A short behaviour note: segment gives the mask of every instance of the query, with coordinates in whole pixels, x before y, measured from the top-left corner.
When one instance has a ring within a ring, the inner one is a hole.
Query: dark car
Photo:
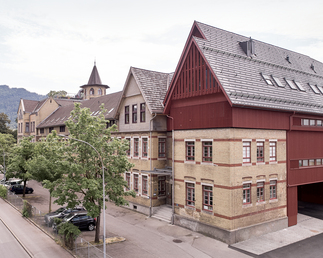
[[[12,185],[9,189],[10,191],[15,193],[16,194],[23,194],[23,190],[24,186],[22,185],[15,184],[17,185]],[[25,192],[26,194],[30,194],[33,193],[34,189],[33,191],[33,188],[29,187],[26,186]]]
[[[96,223],[96,219],[91,217],[88,214],[87,216],[87,212],[73,212],[75,213],[71,213],[64,218],[63,217],[62,223],[71,223],[78,227],[80,229],[88,229],[89,231],[93,231],[95,228]],[[57,231],[57,226],[55,222],[53,225],[53,230],[56,231]]]
[[[45,215],[45,222],[47,226],[51,227],[53,224],[55,218],[61,218],[61,219],[65,217],[71,213],[73,212],[82,211],[86,211],[85,208],[81,207],[74,207],[73,209],[64,207],[62,207],[57,210],[53,212],[49,213]]]

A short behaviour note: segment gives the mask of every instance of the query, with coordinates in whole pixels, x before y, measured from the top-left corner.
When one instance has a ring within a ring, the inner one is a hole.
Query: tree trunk
[[[25,197],[26,185],[26,180],[22,181],[24,182],[23,193],[23,197]]]
[[[51,211],[51,201],[52,203],[51,198],[51,192],[53,191],[48,191],[50,192],[49,201],[49,214]]]
[[[99,243],[100,237],[100,214],[97,218],[96,226],[95,239],[95,243]]]

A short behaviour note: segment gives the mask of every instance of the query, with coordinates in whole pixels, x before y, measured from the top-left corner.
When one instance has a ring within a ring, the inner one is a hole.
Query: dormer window
[[[251,38],[250,36],[250,39],[247,41],[243,42],[239,42],[239,44],[242,49],[248,57],[253,56],[251,55],[255,55],[255,43]]]

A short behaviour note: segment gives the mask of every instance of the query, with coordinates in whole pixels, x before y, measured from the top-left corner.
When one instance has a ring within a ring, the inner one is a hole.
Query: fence
[[[90,243],[84,239],[79,237],[75,240],[73,249],[71,250],[77,257],[84,258],[102,258],[104,255],[103,249],[103,245],[95,246]],[[30,210],[29,218],[36,224],[44,231],[45,231],[50,235],[57,241],[64,245],[64,241],[62,236],[58,234],[58,232],[52,228],[52,223],[45,220],[45,216],[46,214],[42,212],[35,207],[31,205],[27,202],[29,204]],[[23,214],[24,203],[23,199],[12,192],[8,190],[7,201],[17,208]],[[112,258],[107,253],[105,257]]]

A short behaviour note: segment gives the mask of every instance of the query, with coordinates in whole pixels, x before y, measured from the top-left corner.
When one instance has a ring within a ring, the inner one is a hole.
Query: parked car
[[[12,192],[14,192],[16,194],[23,194],[23,190],[24,186],[22,185],[17,184],[15,185],[10,186],[9,190]],[[34,189],[33,191],[33,188],[29,187],[26,186],[25,194],[26,192],[26,194],[30,194],[33,193]]]
[[[0,180],[0,184],[3,185],[5,185],[6,181],[6,179],[4,178]]]
[[[19,179],[11,179],[8,181],[6,181],[4,185],[8,188],[9,188],[14,185],[19,185],[21,184],[23,180]]]
[[[91,217],[88,214],[87,216],[87,212],[82,211],[80,212],[75,212],[71,213],[64,218],[63,219],[62,223],[71,223],[78,227],[80,229],[89,229],[87,230],[92,231],[95,229],[96,223],[96,219]],[[56,231],[57,231],[57,225],[55,222],[53,225],[53,230]]]
[[[81,207],[74,207],[73,209],[64,207],[62,207],[57,210],[53,212],[49,213],[45,215],[45,222],[47,226],[51,227],[53,224],[55,218],[61,218],[61,219],[65,217],[71,213],[71,212],[84,211],[82,212],[86,211],[85,208]]]

